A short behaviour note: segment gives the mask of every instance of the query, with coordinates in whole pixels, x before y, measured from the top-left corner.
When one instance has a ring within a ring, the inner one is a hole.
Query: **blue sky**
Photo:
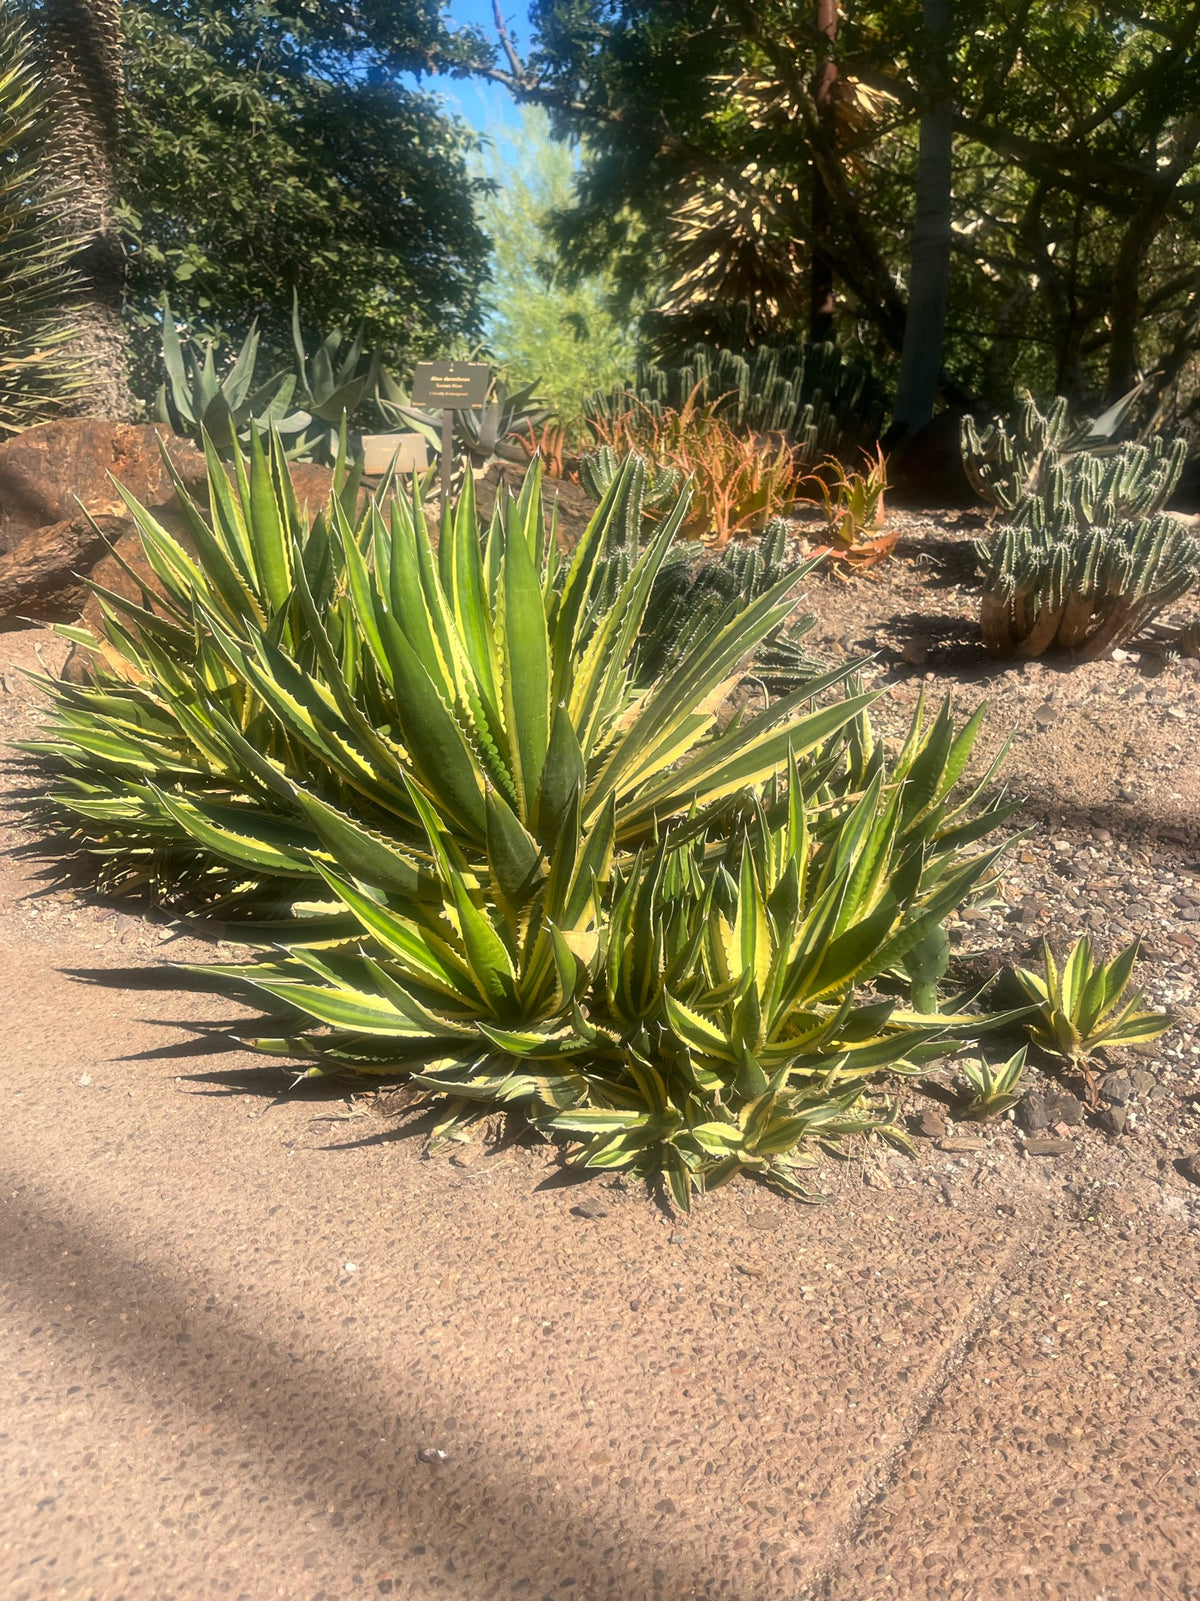
[[[503,87],[478,80],[453,80],[446,78],[424,78],[423,87],[443,96],[448,106],[479,132],[489,134],[503,146],[505,128],[515,128],[519,120],[513,100]],[[491,0],[450,0],[449,15],[454,22],[479,25],[491,37],[494,33]],[[503,11],[514,41],[522,50],[528,45],[529,33],[527,7],[521,3],[514,7],[501,0]]]

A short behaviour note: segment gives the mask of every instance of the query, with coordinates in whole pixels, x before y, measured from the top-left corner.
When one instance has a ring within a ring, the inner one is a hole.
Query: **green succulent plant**
[[[259,1048],[312,1061],[309,1073],[402,1072],[453,1108],[441,1125],[499,1107],[518,1108],[543,1131],[567,1143],[567,1159],[580,1166],[665,1173],[678,1206],[744,1171],[803,1194],[798,1172],[813,1161],[808,1143],[871,1130],[900,1143],[894,1111],[866,1093],[881,1071],[911,1072],[943,1054],[956,1030],[979,1028],[981,1020],[902,1013],[891,1000],[856,1001],[854,986],[888,970],[988,873],[999,851],[940,858],[936,872],[911,839],[904,784],[888,784],[878,763],[864,791],[814,833],[795,757],[784,779],[747,794],[719,834],[684,819],[631,855],[618,853],[613,805],[584,826],[577,798],[544,867],[531,845],[518,852],[498,827],[483,872],[451,846],[433,797],[425,809],[430,859],[442,892],[420,901],[327,871],[326,882],[359,923],[359,939],[214,970],[308,1018],[309,1028],[253,1041]]]
[[[298,296],[294,296],[292,331],[296,360],[294,402],[310,417],[302,435],[300,454],[330,466],[337,458],[342,430],[348,426],[368,397],[376,392],[382,370],[378,354],[366,352],[360,329],[351,339],[341,328],[332,329],[309,356],[307,352],[300,320]]]
[[[625,461],[631,456],[642,465],[636,476],[637,495],[628,498],[624,531],[626,549],[637,549],[642,536],[645,520],[659,518],[678,497],[682,484],[681,474],[675,468],[660,466],[635,451],[621,457],[610,445],[603,445],[596,450],[582,455],[579,462],[580,481],[585,490],[598,502],[603,499],[619,476]]]
[[[994,1066],[982,1057],[958,1063],[965,1089],[956,1115],[961,1119],[982,1120],[1002,1115],[1020,1099],[1022,1078],[1027,1048],[1023,1047],[1002,1064]]]
[[[1041,973],[1025,969],[1014,970],[1018,985],[1038,1010],[1027,1026],[1032,1042],[1087,1074],[1089,1059],[1101,1046],[1116,1046],[1155,1040],[1174,1022],[1170,1014],[1141,1011],[1142,990],[1126,996],[1139,950],[1136,940],[1109,963],[1095,962],[1090,940],[1084,937],[1075,943],[1060,969],[1048,942],[1043,940]]]
[[[1135,637],[1153,617],[1200,581],[1200,548],[1176,520],[1161,515],[1107,527],[1086,528],[1069,519],[1054,523],[1034,518],[1005,527],[990,545],[981,542],[976,548],[983,574],[981,626],[985,648],[996,656],[1033,658],[1053,649],[1069,651],[1079,660],[1094,660]]]
[[[527,441],[554,413],[536,398],[538,381],[512,390],[502,378],[492,377],[486,402],[483,406],[457,409],[454,414],[453,435],[457,452],[465,466],[477,474],[497,460],[523,466],[529,461],[529,450],[521,444],[522,437]],[[422,435],[436,454],[441,452],[442,424],[440,413],[431,413],[413,406],[406,391],[393,376],[383,372],[375,400],[381,413],[390,425],[410,429]]]
[[[639,675],[658,676],[685,653],[692,643],[716,626],[731,606],[749,604],[791,571],[798,584],[817,563],[797,557],[786,520],[776,519],[757,541],[729,545],[718,551],[698,551],[693,541],[671,546],[652,585],[639,635]],[[659,469],[636,453],[629,453],[622,495],[614,508],[611,533],[598,560],[600,572],[599,594],[609,597],[624,582],[643,553],[647,531],[679,494],[680,476],[672,469]],[[746,668],[774,693],[785,693],[822,674],[822,665],[805,651],[801,641],[816,620],[809,614],[779,626],[761,642]],[[609,492],[624,468],[611,447],[604,447],[581,461],[581,479],[597,500]]]
[[[872,1081],[934,1059],[982,1018],[913,1011],[858,985],[889,982],[953,907],[991,882],[1001,847],[974,849],[1013,809],[989,791],[994,769],[963,786],[982,713],[956,731],[948,704],[928,723],[921,706],[902,752],[890,766],[872,737],[863,693],[829,700],[851,671],[828,672],[760,711],[725,722],[716,714],[747,659],[789,612],[798,575],[790,566],[760,595],[738,598],[657,677],[639,674],[639,640],[650,594],[688,505],[683,495],[617,582],[602,557],[622,526],[637,467],[627,463],[568,561],[542,511],[537,464],[480,535],[469,479],[435,546],[419,500],[397,495],[355,520],[352,476],[313,523],[299,515],[278,436],[228,476],[210,444],[209,516],[184,499],[194,555],[130,500],[155,580],[136,603],[103,591],[103,637],[67,631],[97,652],[90,683],[50,683],[50,727],[26,749],[57,774],[49,806],[113,877],[160,863],[164,879],[210,907],[252,914],[238,935],[263,947],[262,960],[203,970],[265,998],[281,1021],[254,1043],[308,1063],[310,1072],[405,1074],[444,1105],[443,1127],[482,1108],[513,1107],[567,1146],[571,1161],[667,1174],[677,1204],[743,1170],[795,1191],[812,1143],[871,1128],[901,1138]]]
[[[67,632],[95,657],[92,683],[52,685],[53,723],[31,748],[62,774],[49,799],[61,816],[104,824],[102,850],[113,864],[143,862],[179,884],[212,871],[198,844],[234,868],[312,877],[307,853],[319,848],[314,808],[325,804],[413,845],[424,836],[403,772],[446,793],[447,815],[466,848],[483,847],[490,794],[542,843],[555,834],[561,801],[539,789],[550,746],[583,763],[585,820],[612,796],[620,846],[633,846],[676,812],[715,804],[773,771],[790,747],[814,749],[852,719],[867,695],[812,712],[809,704],[849,676],[845,668],[817,677],[755,718],[718,730],[714,709],[745,660],[788,613],[800,572],[790,568],[747,605],[731,607],[666,680],[638,677],[639,636],[648,597],[687,505],[683,496],[618,586],[611,585],[604,552],[633,486],[634,465],[614,484],[565,570],[540,501],[540,471],[531,468],[521,498],[501,505],[483,541],[468,482],[435,554],[421,504],[391,496],[388,522],[374,504],[355,524],[352,481],[311,526],[299,514],[279,439],[268,456],[253,437],[249,467],[240,462],[232,486],[209,444],[210,517],[179,487],[195,557],[140,507],[130,501],[158,587],[136,603],[99,589],[106,617],[102,640],[81,629]],[[793,717],[806,706],[812,714],[797,730]]]
[[[223,373],[218,370],[216,342],[210,339],[180,339],[168,301],[163,300],[162,355],[165,377],[154,404],[154,419],[197,441],[207,437],[221,454],[229,456],[254,433],[263,434],[272,428],[292,445],[309,425],[309,415],[292,405],[296,390],[296,375],[279,373],[255,384],[259,345],[258,325],[253,324],[235,357]]]
[[[1066,397],[1058,396],[1043,413],[1026,391],[1009,418],[995,417],[982,426],[967,414],[960,424],[960,451],[967,476],[979,497],[1005,512],[1013,512],[1023,501],[1044,495],[1054,469],[1080,467],[1079,457],[1091,464],[1102,458],[1116,457],[1121,461],[1120,482],[1146,502],[1136,509],[1123,503],[1107,504],[1103,521],[1160,510],[1178,476],[1181,440],[1168,445],[1156,438],[1148,445],[1121,444],[1119,434],[1138,392],[1136,388],[1099,416],[1078,424],[1071,422]]]
[[[378,358],[365,352],[360,334],[351,339],[339,328],[329,333],[309,356],[300,323],[298,297],[293,299],[294,370],[256,381],[259,349],[257,326],[253,325],[233,361],[223,373],[218,369],[216,342],[210,339],[180,338],[168,302],[163,303],[162,354],[165,377],[155,401],[155,418],[201,444],[206,436],[226,458],[248,443],[253,433],[265,438],[273,429],[285,442],[290,459],[313,459],[330,466],[337,457],[341,433],[381,379]]]

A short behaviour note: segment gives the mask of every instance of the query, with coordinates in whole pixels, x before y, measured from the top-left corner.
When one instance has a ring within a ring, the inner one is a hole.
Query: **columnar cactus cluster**
[[[993,655],[1032,658],[1052,649],[1069,651],[1079,660],[1094,659],[1135,636],[1156,614],[1200,581],[1200,547],[1180,523],[1161,513],[1182,472],[1188,448],[1183,440],[1114,444],[1094,424],[1072,429],[1061,396],[1043,414],[1027,396],[1010,424],[997,420],[981,429],[965,418],[962,430],[963,461],[974,488],[1004,514],[994,541],[977,545],[983,576],[981,626],[986,647]]]
[[[1051,649],[1070,650],[1078,660],[1094,660],[1135,635],[1164,607],[1173,602],[1200,580],[1200,546],[1175,519],[1160,515],[1105,527],[1007,525],[992,544],[976,545],[984,575],[981,624],[986,649],[997,656],[1033,658]]]
[[[697,344],[671,364],[640,361],[631,388],[594,394],[587,404],[588,413],[605,421],[639,403],[660,416],[664,410],[682,411],[691,399],[700,408],[715,402],[718,415],[739,432],[782,435],[796,448],[799,467],[810,467],[832,454],[842,455],[877,441],[886,419],[886,396],[865,362],[853,361],[830,344],[759,346],[746,353]]]
[[[1043,461],[1056,460],[1066,445],[1070,434],[1065,397],[1057,397],[1044,415],[1026,393],[1009,423],[997,417],[980,429],[969,415],[962,419],[960,444],[963,463],[970,483],[980,497],[1003,511],[1012,511],[1024,496],[1037,489]]]

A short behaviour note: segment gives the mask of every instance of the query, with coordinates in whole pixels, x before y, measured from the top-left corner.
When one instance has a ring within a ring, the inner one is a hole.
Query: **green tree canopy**
[[[590,151],[576,201],[558,231],[571,260],[584,267],[612,257],[628,283],[650,284],[666,319],[717,337],[733,302],[747,302],[762,335],[801,325],[814,182],[829,194],[843,340],[858,334],[894,355],[905,324],[919,121],[931,94],[918,7],[847,1],[838,9],[836,115],[824,121],[813,99],[814,74],[824,48],[811,0],[661,0],[651,8],[628,0],[535,0],[535,47],[526,61],[499,48],[477,67],[588,138]],[[1000,402],[1022,383],[1084,399],[1118,395],[1138,377],[1146,379],[1148,409],[1200,410],[1195,354],[1200,343],[1200,3],[1166,0],[1152,9],[1090,0],[1035,0],[1016,8],[986,0],[956,0],[947,48],[953,115],[953,252],[946,366],[974,391]]]
[[[477,182],[468,171],[471,137],[432,94],[399,86],[396,71],[426,64],[433,45],[449,60],[460,46],[442,31],[437,3],[311,4],[301,0],[130,0],[126,5],[128,100],[123,146],[123,216],[130,243],[130,306],[145,325],[166,292],[174,310],[200,329],[240,331],[256,316],[268,345],[287,347],[294,288],[308,329],[363,323],[369,341],[400,352],[421,353],[476,325],[478,288],[486,267],[487,241],[476,218]]]
[[[567,420],[578,418],[584,397],[598,388],[614,386],[629,377],[635,362],[635,319],[616,312],[617,292],[612,272],[603,269],[563,283],[561,252],[548,227],[552,218],[572,203],[576,162],[567,143],[551,140],[547,114],[530,106],[523,113],[521,126],[506,149],[496,145],[481,159],[481,170],[494,187],[483,200],[480,216],[493,241],[492,282],[486,298],[488,346],[518,384],[540,379],[539,392]]]

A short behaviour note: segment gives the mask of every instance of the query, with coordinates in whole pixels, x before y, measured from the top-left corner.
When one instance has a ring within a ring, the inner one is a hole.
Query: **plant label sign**
[[[484,405],[491,371],[487,364],[450,361],[416,363],[413,387],[413,404],[422,407],[456,409]]]
[[[413,389],[414,406],[442,408],[441,469],[441,493],[442,515],[446,514],[449,505],[452,474],[453,434],[453,414],[455,410],[485,404],[491,369],[486,364],[450,361],[418,362],[415,367]]]

